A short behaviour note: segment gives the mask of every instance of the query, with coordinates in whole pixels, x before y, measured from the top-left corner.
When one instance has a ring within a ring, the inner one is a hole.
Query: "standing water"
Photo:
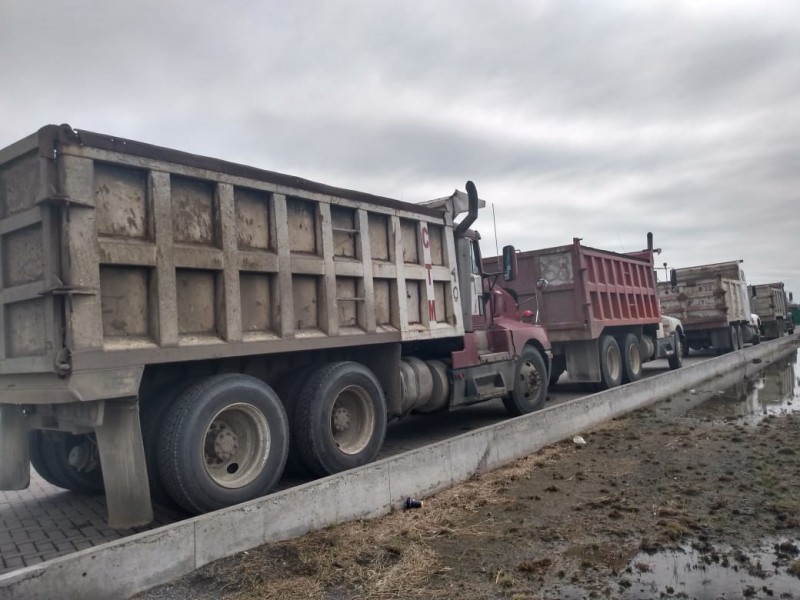
[[[652,553],[641,552],[629,563],[629,572],[635,573],[635,583],[621,595],[625,598],[690,598],[701,600],[740,598],[800,598],[800,539],[795,528],[788,528],[782,536],[767,535],[749,547],[742,547],[697,543]],[[663,412],[672,413],[681,412],[687,420],[746,428],[754,427],[767,418],[779,419],[800,410],[800,366],[796,350],[780,358],[752,376],[723,389],[714,389],[713,381],[704,385],[703,389],[692,390],[664,405]],[[799,473],[784,473],[785,477],[799,477]]]

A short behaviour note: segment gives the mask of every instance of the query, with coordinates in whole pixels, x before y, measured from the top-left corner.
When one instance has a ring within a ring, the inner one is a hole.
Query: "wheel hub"
[[[349,410],[343,407],[339,407],[334,411],[333,420],[333,427],[336,432],[340,432],[344,431],[350,427],[351,421]]]
[[[207,453],[212,461],[218,464],[227,462],[234,457],[238,448],[238,438],[235,432],[224,423],[215,423],[210,426],[206,442]]]
[[[520,376],[525,388],[525,396],[531,395],[534,391],[538,390],[539,381],[538,378],[538,374],[534,365],[527,360],[520,371]]]

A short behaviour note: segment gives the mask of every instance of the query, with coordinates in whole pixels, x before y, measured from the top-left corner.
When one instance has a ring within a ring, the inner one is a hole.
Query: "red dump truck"
[[[197,514],[262,496],[281,478],[287,460],[314,475],[327,475],[373,461],[383,443],[387,421],[409,413],[445,410],[500,397],[512,415],[538,410],[545,401],[551,357],[546,331],[539,325],[519,321],[512,296],[499,285],[500,275],[482,272],[477,233],[470,231],[481,203],[474,187],[425,204],[413,204],[320,184],[290,176],[63,126],[50,126],[0,151],[0,300],[0,490],[23,489],[29,484],[30,464],[51,484],[81,492],[105,492],[111,526],[130,527],[152,520],[151,496]],[[513,278],[513,249],[507,248],[508,274]]]
[[[682,361],[681,348],[683,331],[679,320],[662,316],[659,307],[653,261],[652,235],[648,235],[648,248],[640,252],[623,254],[590,248],[581,244],[578,237],[569,245],[518,253],[518,276],[514,287],[520,309],[531,311],[533,320],[545,326],[552,344],[553,362],[550,378],[551,385],[566,371],[572,381],[591,384],[593,388],[605,389],[640,379],[644,362],[661,358],[667,358],[671,368],[680,368]],[[485,259],[484,268],[492,268],[501,258]]]

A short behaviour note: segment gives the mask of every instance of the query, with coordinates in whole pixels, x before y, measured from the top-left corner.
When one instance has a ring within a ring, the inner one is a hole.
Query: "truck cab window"
[[[474,275],[481,275],[480,259],[480,249],[477,242],[473,241],[470,245],[470,263],[471,273]]]

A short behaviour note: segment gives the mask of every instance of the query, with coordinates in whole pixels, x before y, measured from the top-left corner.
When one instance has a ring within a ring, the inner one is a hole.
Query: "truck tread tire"
[[[294,415],[295,419],[293,433],[296,439],[299,456],[307,469],[315,475],[324,476],[361,466],[374,460],[382,448],[386,434],[387,418],[386,401],[380,383],[372,372],[360,363],[347,361],[331,363],[317,369],[303,387],[297,399]]]
[[[628,383],[640,380],[642,376],[642,361],[639,341],[634,333],[628,333],[623,339],[622,350],[623,368],[622,383]]]
[[[29,455],[31,464],[37,473],[47,482],[55,486],[64,488],[63,482],[54,475],[50,470],[44,458],[42,450],[42,437],[44,432],[40,430],[33,430],[28,433],[29,441]]]
[[[31,463],[42,478],[55,486],[83,494],[94,495],[102,494],[104,490],[102,475],[98,462],[97,468],[87,471],[79,471],[70,464],[69,459],[70,452],[76,445],[81,444],[95,445],[93,434],[85,434],[75,435],[65,432],[56,432],[36,430],[30,433],[30,449]]]
[[[290,431],[289,444],[289,451],[285,471],[288,475],[299,476],[306,476],[310,475],[301,458],[297,446],[297,439],[294,434],[296,421],[295,410],[298,402],[298,395],[314,371],[314,367],[304,367],[290,372],[283,376],[276,386],[275,390],[284,406],[288,418]]]
[[[198,514],[233,505],[265,495],[280,480],[287,457],[289,441],[289,425],[283,406],[274,391],[259,379],[243,374],[225,374],[208,377],[187,387],[177,398],[165,416],[159,437],[158,454],[159,473],[165,488],[174,501],[189,512]]]
[[[673,333],[674,339],[673,338],[674,351],[673,355],[668,358],[668,364],[671,370],[675,370],[682,367],[682,360],[684,355],[683,342],[679,333],[677,331]]]
[[[739,333],[735,325],[729,325],[729,335],[730,345],[728,351],[733,353],[739,349]]]
[[[561,376],[566,370],[566,362],[562,354],[557,357],[554,357],[551,366],[551,372],[549,376],[549,386],[553,386],[556,385]]]
[[[158,458],[159,439],[164,417],[174,402],[178,395],[192,384],[188,382],[181,382],[162,387],[153,394],[153,399],[145,405],[140,405],[140,422],[151,496],[156,503],[172,509],[177,508],[176,504],[166,489],[159,473]]]
[[[616,340],[613,336],[606,334],[601,337],[599,342],[601,378],[600,389],[610,389],[619,386],[622,380],[623,368],[623,364],[619,346]]]
[[[532,346],[525,346],[515,367],[514,384],[509,394],[503,398],[503,404],[510,415],[517,416],[533,412],[542,408],[546,400],[548,378],[546,364],[540,352]]]

